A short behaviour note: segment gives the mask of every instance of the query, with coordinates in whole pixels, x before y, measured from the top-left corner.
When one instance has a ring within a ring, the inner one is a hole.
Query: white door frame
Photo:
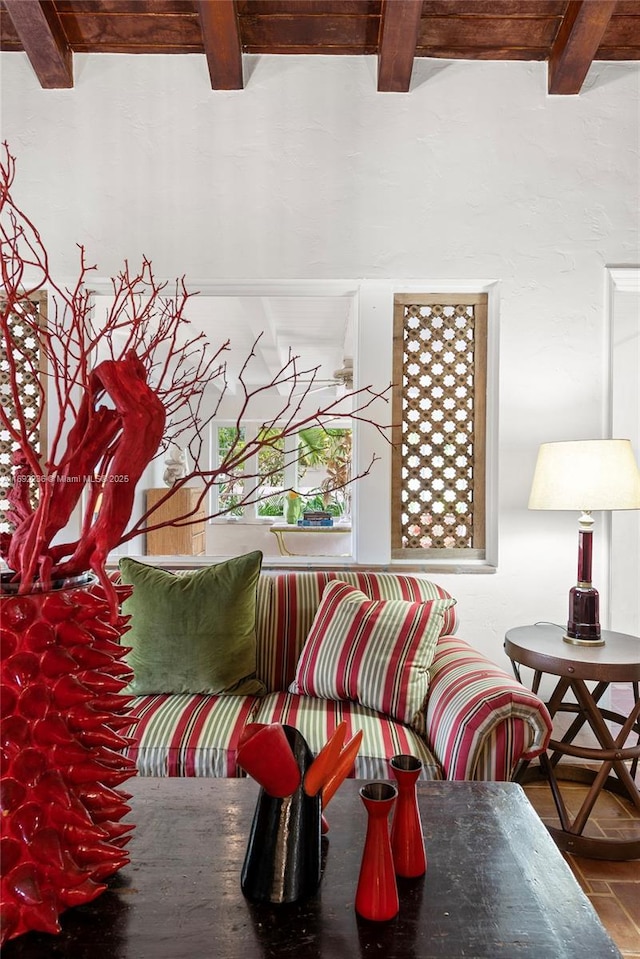
[[[637,460],[640,463],[640,267],[610,267],[606,269],[607,297],[607,333],[608,339],[606,383],[605,435],[615,438],[627,438],[631,440]],[[640,635],[640,592],[637,587],[640,580],[640,510],[606,513],[609,535],[609,572],[608,607],[606,621],[609,628],[634,635]]]

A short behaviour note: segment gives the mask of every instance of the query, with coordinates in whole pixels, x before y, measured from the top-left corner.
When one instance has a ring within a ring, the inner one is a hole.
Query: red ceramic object
[[[395,871],[391,847],[388,818],[397,797],[397,788],[390,783],[377,782],[368,784],[359,790],[368,815],[366,836],[355,901],[355,910],[362,918],[374,921],[388,921],[394,918],[399,910],[399,903]]]
[[[268,795],[277,798],[282,798],[292,795],[301,783],[301,772],[281,723],[266,724],[252,723],[246,725],[240,738],[237,759],[238,764],[254,779],[259,783]]]
[[[346,721],[341,721],[336,727],[333,733],[318,754],[305,775],[304,780],[304,789],[306,794],[311,796],[316,795],[334,773],[342,750],[347,725]]]
[[[398,796],[394,811],[391,832],[391,843],[395,870],[397,875],[406,878],[414,878],[424,875],[427,867],[423,833],[416,793],[416,783],[422,769],[422,763],[417,757],[402,754],[392,757],[389,763],[397,782]]]
[[[0,633],[2,640],[0,679],[3,724],[2,728],[0,794],[3,869],[0,884],[3,918],[0,943],[32,930],[50,933],[60,932],[58,917],[66,908],[90,902],[105,889],[104,881],[130,860],[123,847],[133,826],[119,822],[129,810],[128,795],[112,788],[135,774],[135,764],[118,753],[130,742],[116,732],[124,726],[122,713],[128,698],[120,693],[133,673],[121,661],[121,646],[114,652],[114,636],[126,630],[125,619],[111,623],[112,609],[101,590],[91,582],[83,588],[65,588],[46,593],[15,594],[0,592]],[[130,594],[130,587],[115,587],[121,600]]]
[[[363,730],[359,730],[347,743],[342,750],[339,756],[337,764],[333,772],[326,781],[322,789],[322,806],[324,810],[343,781],[349,774],[353,766],[363,738]]]

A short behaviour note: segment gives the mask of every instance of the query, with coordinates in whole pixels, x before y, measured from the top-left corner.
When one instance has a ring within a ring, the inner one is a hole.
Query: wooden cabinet
[[[146,533],[146,555],[166,555],[195,556],[204,555],[206,547],[206,527],[204,506],[200,505],[194,515],[194,524],[186,526],[168,527]],[[151,519],[149,523],[163,522],[189,513],[195,508],[202,491],[196,488],[185,487],[175,492],[171,498],[159,508]],[[168,487],[157,489],[149,489],[146,493],[146,505],[148,509],[156,505],[168,492]]]

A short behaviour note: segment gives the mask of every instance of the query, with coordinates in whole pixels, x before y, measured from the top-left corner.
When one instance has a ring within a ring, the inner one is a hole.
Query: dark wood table
[[[228,959],[420,959],[465,957],[515,959],[600,959],[621,955],[518,784],[425,782],[418,787],[429,864],[425,878],[400,883],[400,914],[388,924],[372,923],[356,918],[354,901],[367,817],[357,791],[362,782],[346,780],[327,809],[330,830],[324,853],[324,875],[318,894],[303,904],[255,907],[247,902],[240,891],[240,872],[258,790],[252,780],[144,779],[127,783],[127,789],[134,793],[132,818],[137,824],[131,844],[132,863],[112,880],[110,889],[91,904],[70,910],[62,917],[63,933],[57,937],[31,933],[6,944],[2,959]]]
[[[563,629],[547,623],[513,628],[507,632],[504,647],[519,681],[523,681],[520,666],[533,669],[532,690],[538,693],[542,675],[547,674],[558,678],[547,705],[552,718],[562,712],[576,716],[561,740],[553,737],[546,753],[541,755],[538,766],[523,765],[516,778],[523,783],[543,779],[549,782],[561,827],[548,827],[560,848],[568,852],[591,858],[612,860],[640,858],[640,821],[637,838],[613,839],[584,835],[584,830],[601,790],[609,790],[626,799],[640,812],[640,792],[634,780],[640,755],[640,638],[627,634],[602,630],[604,645],[592,647],[563,643]],[[611,682],[630,683],[633,692],[631,710],[623,716],[601,704]],[[570,816],[559,785],[562,780],[586,783],[589,787],[576,815]],[[591,730],[595,738],[596,746],[580,745],[574,741],[585,725]],[[560,762],[563,757],[583,760],[596,768]],[[613,723],[620,727],[615,737],[607,723]]]

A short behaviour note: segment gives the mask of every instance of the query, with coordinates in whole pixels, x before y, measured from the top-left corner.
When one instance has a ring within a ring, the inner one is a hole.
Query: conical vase
[[[120,753],[130,742],[117,731],[132,722],[122,715],[130,697],[120,695],[133,673],[122,659],[128,649],[119,642],[127,621],[121,618],[111,623],[111,607],[92,575],[63,583],[56,590],[22,593],[4,577],[0,594],[0,634],[2,649],[0,701],[2,712],[3,743],[0,791],[2,798],[2,874],[0,888],[3,915],[0,943],[29,931],[60,932],[58,916],[71,906],[88,903],[106,889],[105,880],[130,861],[125,847],[132,827],[118,822],[129,810],[128,795],[117,788],[136,772],[134,763]],[[116,587],[120,599],[130,594],[130,588]]]
[[[396,875],[405,878],[417,878],[426,872],[426,858],[423,833],[416,793],[416,784],[422,769],[422,761],[412,755],[395,755],[389,763],[397,783],[398,795],[394,810],[391,832],[391,842],[394,865]]]
[[[389,816],[396,801],[398,792],[394,784],[379,782],[364,785],[359,791],[367,813],[367,827],[364,847],[355,900],[355,912],[364,919],[375,921],[389,921],[397,915],[399,908],[398,893],[389,832]]]

